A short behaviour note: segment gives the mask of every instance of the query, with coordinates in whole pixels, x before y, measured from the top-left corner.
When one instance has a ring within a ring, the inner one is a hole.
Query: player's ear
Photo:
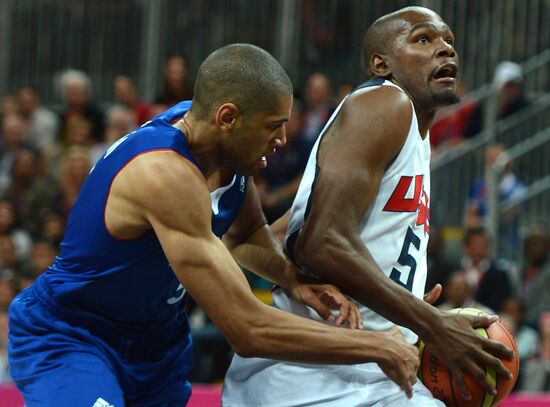
[[[370,69],[374,76],[380,77],[384,78],[390,76],[391,72],[388,61],[388,57],[385,55],[377,53],[374,53],[371,58],[370,63]]]
[[[231,103],[225,103],[218,107],[216,114],[216,123],[221,130],[226,131],[231,131],[234,127],[236,123],[237,118],[239,114],[239,109],[235,104]]]

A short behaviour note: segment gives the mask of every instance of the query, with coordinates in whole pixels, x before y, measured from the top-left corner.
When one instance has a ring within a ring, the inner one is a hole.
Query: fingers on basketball
[[[481,336],[499,342],[515,352],[511,360],[504,356],[509,353],[504,352],[501,361],[502,365],[512,373],[512,379],[508,379],[502,376],[491,366],[484,367],[482,373],[478,372],[475,377],[469,372],[464,372],[463,379],[463,384],[453,378],[452,371],[457,371],[456,367],[450,368],[434,355],[430,351],[422,341],[419,346],[420,358],[419,378],[435,397],[441,400],[449,407],[490,407],[497,406],[510,392],[515,384],[519,370],[519,357],[516,342],[512,334],[499,320],[484,328],[478,328],[474,331]],[[453,311],[461,314],[474,315],[481,315],[481,311],[471,308],[461,308]],[[496,390],[496,395],[487,390],[479,381],[484,381]],[[469,400],[465,393],[469,394]]]

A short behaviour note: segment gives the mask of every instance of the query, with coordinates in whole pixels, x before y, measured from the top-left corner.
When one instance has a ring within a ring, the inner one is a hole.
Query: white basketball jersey
[[[422,297],[424,293],[427,268],[426,261],[426,251],[429,229],[430,153],[429,136],[423,140],[419,132],[416,115],[413,109],[408,135],[398,155],[385,171],[376,198],[357,228],[363,241],[382,271],[390,278],[410,291],[418,297]],[[301,229],[307,217],[309,201],[313,198],[312,192],[318,171],[317,152],[321,139],[338,114],[344,100],[336,110],[325,126],[313,148],[293,205],[287,235],[287,248],[292,254],[292,235]],[[360,307],[365,328],[371,330],[388,330],[393,324],[366,307]],[[369,81],[355,92],[367,92],[379,86],[391,86],[401,89],[390,81]],[[416,335],[404,328],[404,333],[410,342],[416,342]]]

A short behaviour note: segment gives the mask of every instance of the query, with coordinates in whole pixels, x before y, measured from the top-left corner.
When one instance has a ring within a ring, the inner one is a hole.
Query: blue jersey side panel
[[[115,238],[108,233],[103,219],[106,202],[113,179],[120,170],[138,155],[155,150],[174,150],[201,168],[191,153],[184,134],[169,123],[179,118],[190,108],[190,102],[182,102],[151,120],[113,145],[97,163],[85,183],[71,212],[60,253],[55,262],[40,278],[40,283],[67,315],[85,324],[104,324],[126,332],[139,334],[163,327],[172,320],[182,309],[183,290],[169,264],[156,237],[152,232],[137,239],[123,240]],[[219,201],[219,212],[213,213],[212,228],[218,237],[225,233],[238,213],[244,200],[247,178],[236,173],[233,184],[224,192]]]

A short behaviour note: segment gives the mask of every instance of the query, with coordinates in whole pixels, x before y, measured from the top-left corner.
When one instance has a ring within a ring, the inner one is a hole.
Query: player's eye
[[[452,38],[448,38],[444,40],[446,41],[445,42],[452,46],[454,46],[454,42]]]
[[[278,123],[269,127],[273,131],[275,131],[282,127],[285,124],[283,123]]]
[[[425,35],[421,35],[423,36],[419,36],[416,40],[416,42],[420,43],[425,44],[429,42],[429,38]]]

